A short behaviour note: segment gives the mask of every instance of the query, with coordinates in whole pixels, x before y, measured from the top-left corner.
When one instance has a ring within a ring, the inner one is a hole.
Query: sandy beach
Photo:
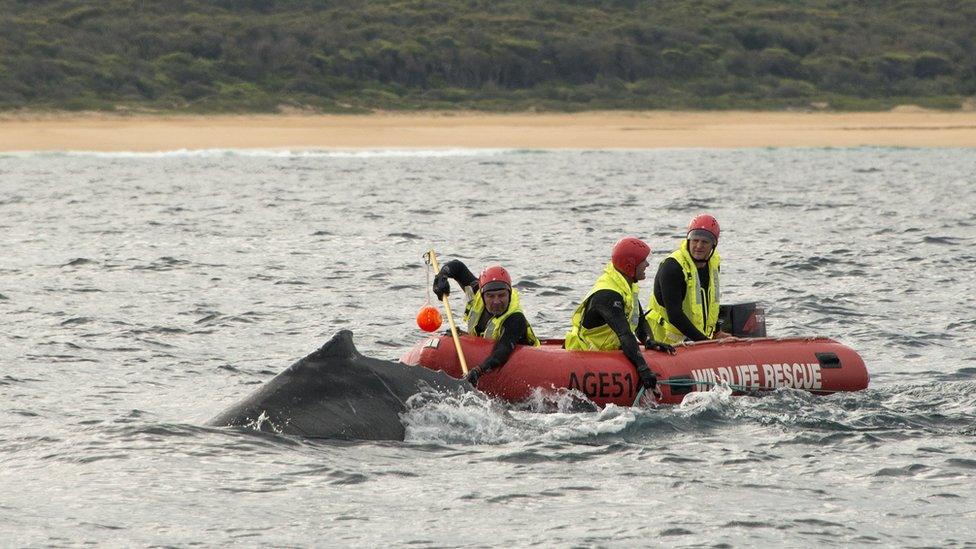
[[[572,114],[390,113],[363,115],[202,115],[198,116],[16,113],[0,114],[0,151],[159,151],[188,149],[257,148],[298,149],[421,148],[644,149],[648,148],[833,147],[877,146],[932,147],[976,147],[976,112],[949,112],[905,108],[876,113],[766,112],[593,112]]]

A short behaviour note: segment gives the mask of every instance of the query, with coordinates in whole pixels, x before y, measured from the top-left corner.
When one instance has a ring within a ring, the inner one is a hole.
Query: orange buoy
[[[424,305],[419,311],[416,318],[417,324],[419,328],[427,332],[432,332],[437,330],[442,324],[442,318],[437,308],[430,305]]]

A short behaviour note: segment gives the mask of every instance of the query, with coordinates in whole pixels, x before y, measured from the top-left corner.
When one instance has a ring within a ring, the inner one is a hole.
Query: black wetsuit
[[[523,313],[512,313],[502,325],[502,335],[496,340],[491,352],[487,358],[478,367],[484,372],[502,366],[507,361],[517,344],[531,345],[532,341],[528,337],[528,322]],[[462,288],[469,287],[476,293],[479,289],[478,280],[460,260],[453,260],[444,264],[441,268],[441,273],[457,281]],[[489,312],[488,314],[482,314],[476,327],[476,333],[483,333],[492,316]]]
[[[636,333],[632,332],[627,317],[625,316],[623,298],[619,293],[609,289],[604,289],[596,292],[587,299],[581,323],[584,328],[591,329],[605,324],[610,326],[620,341],[622,350],[624,354],[638,370],[648,367],[639,346],[650,337],[651,332],[644,315],[643,309],[639,310],[640,315]]]
[[[697,328],[685,314],[682,308],[687,289],[684,272],[677,260],[672,257],[668,257],[661,263],[655,276],[653,289],[655,298],[666,310],[669,322],[684,334],[686,338],[695,341],[702,341],[710,339]],[[697,269],[700,283],[702,288],[708,288],[710,281],[710,276],[707,263]],[[703,302],[703,318],[707,316],[708,304]]]

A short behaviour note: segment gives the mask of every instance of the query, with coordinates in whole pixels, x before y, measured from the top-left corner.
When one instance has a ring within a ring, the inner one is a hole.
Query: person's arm
[[[635,366],[640,382],[645,388],[653,391],[655,395],[661,396],[656,386],[658,380],[648,367],[640,351],[636,335],[630,329],[629,323],[624,313],[623,299],[620,294],[611,290],[599,290],[589,297],[586,305],[581,323],[583,327],[591,329],[605,324],[610,326],[617,336],[621,343],[621,349],[628,360]]]
[[[442,265],[440,270],[434,277],[432,288],[438,299],[442,299],[444,295],[450,295],[450,287],[447,279],[455,279],[463,290],[470,287],[473,291],[477,291],[478,285],[478,280],[462,261],[454,259]]]
[[[504,365],[520,340],[524,339],[528,326],[527,321],[523,314],[519,313],[514,313],[507,318],[503,324],[503,332],[501,337],[496,340],[491,353],[479,367],[486,372]]]
[[[587,308],[587,313],[592,312],[600,318],[600,324],[608,324],[620,341],[621,349],[630,362],[639,370],[647,366],[639,347],[637,336],[631,331],[629,323],[625,315],[622,297],[618,293],[611,290],[601,290],[591,295]]]
[[[487,358],[475,368],[469,371],[467,379],[472,385],[476,385],[479,378],[490,370],[499,368],[505,364],[517,345],[525,336],[528,329],[528,324],[524,315],[520,313],[514,313],[507,318],[503,324],[502,336],[496,340],[491,352]]]
[[[682,307],[686,291],[684,272],[676,260],[669,257],[662,264],[660,268],[661,293],[662,303],[667,313],[669,322],[685,335],[689,339],[693,341],[704,341],[709,339],[701,331],[697,329],[684,313]]]

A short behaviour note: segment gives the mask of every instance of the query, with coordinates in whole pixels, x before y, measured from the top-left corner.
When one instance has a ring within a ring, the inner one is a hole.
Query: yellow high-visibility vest
[[[621,343],[617,335],[609,325],[605,324],[592,328],[583,328],[582,321],[588,300],[594,293],[603,290],[611,290],[619,294],[623,301],[625,314],[627,318],[632,332],[636,332],[640,318],[638,287],[637,283],[631,283],[609,262],[592,288],[574,312],[572,319],[572,328],[565,338],[565,348],[569,350],[617,350],[621,348]]]
[[[475,293],[466,305],[463,319],[467,324],[469,334],[494,340],[501,338],[504,329],[503,324],[507,318],[516,313],[521,313],[525,316],[520,306],[520,301],[518,291],[512,287],[510,294],[510,300],[508,308],[502,315],[489,319],[482,333],[477,333],[477,327],[482,316],[485,312],[485,304],[480,290]],[[532,346],[539,346],[540,342],[529,324],[526,316],[527,336]]]
[[[708,338],[713,337],[719,316],[720,256],[715,250],[707,263],[709,274],[709,284],[706,289],[701,286],[697,267],[688,249],[688,241],[684,240],[678,250],[668,256],[675,259],[682,268],[686,284],[686,291],[682,306],[682,310],[692,324]],[[656,341],[672,344],[684,341],[687,337],[669,321],[665,307],[657,301],[656,297],[652,291],[648,311],[645,316],[652,331],[653,337]],[[703,312],[703,302],[708,313]]]

